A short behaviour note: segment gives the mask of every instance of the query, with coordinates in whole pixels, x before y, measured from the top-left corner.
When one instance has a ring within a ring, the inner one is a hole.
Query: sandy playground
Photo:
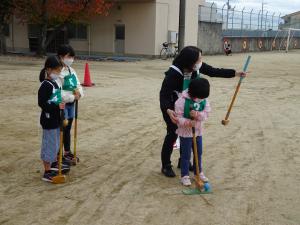
[[[253,53],[249,69],[251,73],[243,83],[227,127],[223,127],[220,122],[224,117],[238,79],[227,79],[209,78],[212,88],[210,99],[213,110],[207,123],[204,135],[204,166],[206,174],[210,179],[214,194],[202,196],[185,196],[181,194],[183,187],[179,182],[180,171],[176,168],[177,178],[165,178],[160,172],[160,152],[165,132],[165,128],[159,107],[158,97],[163,75],[171,61],[147,60],[136,62],[90,62],[92,79],[96,86],[85,90],[85,97],[79,104],[79,130],[78,153],[81,160],[80,164],[71,170],[68,182],[62,185],[54,185],[40,181],[43,170],[39,157],[40,153],[41,131],[39,124],[40,111],[37,105],[38,75],[44,60],[32,58],[8,56],[0,58],[0,155],[0,225],[40,225],[44,224],[93,225],[248,225],[300,225],[300,51],[287,53],[280,52]],[[235,54],[231,56],[206,56],[204,61],[217,67],[232,67],[241,70],[246,58],[246,54]],[[84,61],[77,61],[74,66],[83,81]],[[177,165],[178,151],[173,154],[173,164]]]

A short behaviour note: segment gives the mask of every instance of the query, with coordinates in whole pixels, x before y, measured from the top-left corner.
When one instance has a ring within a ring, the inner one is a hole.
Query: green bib
[[[72,91],[74,91],[77,87],[77,80],[75,76],[75,75],[70,73],[70,74],[64,77],[64,79],[63,90]]]
[[[206,101],[205,99],[199,103],[195,102],[194,101],[190,99],[186,99],[185,101],[184,110],[184,118],[186,118],[190,119],[191,117],[190,118],[190,113],[191,109],[197,111],[201,112],[202,111],[203,111],[206,105]]]
[[[184,110],[184,118],[188,118],[188,119],[192,118],[190,116],[191,107],[193,109],[191,110],[199,111],[199,112],[203,111],[206,105],[206,100],[201,101],[200,103],[194,102],[194,101],[190,99],[186,99],[185,101]],[[187,89],[188,89],[189,85],[191,80],[190,77],[185,77],[183,83],[183,91]],[[198,69],[196,79],[202,77]]]
[[[49,102],[52,102],[56,104],[57,105],[59,105],[62,101],[61,90],[59,89],[54,89],[54,90],[51,96],[50,97]]]
[[[190,80],[190,76],[184,76],[183,87],[183,91],[187,89],[188,89],[190,82],[191,78]],[[201,75],[199,71],[198,69],[196,79],[201,77]]]

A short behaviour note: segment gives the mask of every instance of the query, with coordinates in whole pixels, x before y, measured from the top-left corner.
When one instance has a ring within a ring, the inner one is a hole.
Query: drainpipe
[[[88,28],[89,32],[88,37],[89,35],[88,40],[88,53],[90,57],[91,49],[91,24],[89,24],[89,30]]]
[[[186,0],[180,0],[179,17],[179,26],[178,43],[178,50],[180,51],[184,48],[185,34],[185,20],[186,4]]]
[[[14,16],[12,16],[12,27],[11,25],[12,29],[11,28],[12,32],[11,31],[12,35],[12,48],[13,52],[15,52],[15,48],[14,37]]]

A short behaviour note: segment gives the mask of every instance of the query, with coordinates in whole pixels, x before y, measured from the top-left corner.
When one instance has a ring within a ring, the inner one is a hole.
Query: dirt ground
[[[300,225],[300,219],[300,71],[300,50],[286,54],[282,52],[253,53],[249,69],[251,73],[244,81],[231,115],[231,121],[227,127],[222,126],[220,122],[224,117],[238,80],[237,78],[230,79],[208,78],[212,87],[210,99],[212,112],[205,126],[204,139],[204,168],[213,188],[213,194],[203,196],[185,196],[181,193],[184,188],[179,183],[180,171],[176,168],[177,177],[172,179],[162,176],[160,169],[160,152],[165,132],[165,128],[159,107],[159,92],[164,73],[172,61],[146,60],[138,62],[89,62],[92,78],[96,86],[85,90],[85,96],[79,103],[79,130],[78,151],[81,162],[71,170],[68,182],[62,185],[54,185],[40,181],[43,170],[40,157],[41,129],[39,125],[40,110],[37,105],[38,74],[44,61],[38,59],[18,57],[0,57],[0,155],[0,225],[34,224],[105,225],[233,225]],[[247,55],[243,54],[235,54],[229,57],[221,56],[206,56],[204,61],[217,67],[231,67],[241,70]],[[77,61],[74,66],[83,81],[84,61]],[[173,164],[177,165],[178,150],[172,156]]]

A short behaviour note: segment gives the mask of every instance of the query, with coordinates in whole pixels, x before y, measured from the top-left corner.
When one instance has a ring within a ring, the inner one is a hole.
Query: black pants
[[[165,168],[166,166],[171,164],[171,155],[173,151],[173,145],[177,138],[176,129],[177,129],[177,125],[172,122],[168,114],[163,112],[163,117],[165,122],[167,126],[167,134],[166,134],[162,148],[161,155],[162,167]]]
[[[68,124],[64,129],[63,138],[64,146],[64,150],[66,151],[70,151],[71,149],[70,150],[71,142],[71,130],[72,126],[73,118],[72,119],[68,119]]]
[[[225,52],[227,56],[231,54],[233,52],[230,50],[226,50]]]

